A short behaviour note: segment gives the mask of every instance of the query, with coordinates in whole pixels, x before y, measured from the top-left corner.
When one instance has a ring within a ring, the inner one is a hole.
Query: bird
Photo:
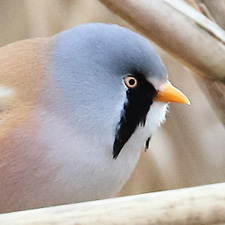
[[[169,82],[167,70],[160,57],[149,40],[132,30],[114,24],[91,23],[76,26],[50,37],[28,39],[9,44],[0,48],[0,207],[0,213],[58,205],[115,197],[130,177],[138,161],[140,154],[144,147],[149,145],[151,134],[165,121],[169,102],[189,104],[189,99]]]

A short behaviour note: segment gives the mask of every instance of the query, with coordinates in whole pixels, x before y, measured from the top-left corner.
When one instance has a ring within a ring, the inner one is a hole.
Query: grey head
[[[84,25],[78,26],[70,30],[65,31],[56,36],[56,40],[53,53],[54,77],[65,100],[63,103],[64,107],[68,109],[70,115],[70,121],[74,126],[79,127],[79,132],[84,132],[87,136],[89,133],[93,136],[101,136],[112,150],[112,157],[117,158],[124,145],[134,133],[138,126],[145,126],[146,116],[157,94],[157,88],[167,81],[167,72],[160,58],[148,40],[140,35],[126,28],[115,25],[93,23]]]

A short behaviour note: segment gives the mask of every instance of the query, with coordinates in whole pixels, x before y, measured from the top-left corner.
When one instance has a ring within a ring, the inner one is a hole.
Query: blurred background
[[[150,149],[146,152],[143,151],[139,162],[135,171],[130,179],[118,195],[126,195],[142,193],[160,190],[172,189],[186,187],[195,186],[225,181],[225,129],[218,119],[207,98],[197,84],[195,76],[185,67],[157,46],[155,46],[167,67],[171,82],[184,92],[189,98],[192,104],[190,106],[171,104],[166,123],[153,136],[150,145]],[[134,29],[124,21],[112,13],[96,0],[22,0],[18,1],[14,0],[0,0],[0,46],[23,39],[30,38],[51,36],[61,31],[77,25],[92,22],[114,23]]]

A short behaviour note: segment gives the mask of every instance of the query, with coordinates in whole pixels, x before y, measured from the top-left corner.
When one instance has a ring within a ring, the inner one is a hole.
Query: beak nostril
[[[159,87],[158,91],[161,92],[166,90],[168,85],[172,85],[171,84],[168,80],[167,82],[163,84]]]

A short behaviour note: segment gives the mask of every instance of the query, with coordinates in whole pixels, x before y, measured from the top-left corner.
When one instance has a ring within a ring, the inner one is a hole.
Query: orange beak
[[[161,87],[159,91],[158,89],[158,93],[156,97],[156,101],[167,102],[182,103],[190,105],[190,102],[188,98],[180,91],[176,88],[168,81],[163,85]]]

